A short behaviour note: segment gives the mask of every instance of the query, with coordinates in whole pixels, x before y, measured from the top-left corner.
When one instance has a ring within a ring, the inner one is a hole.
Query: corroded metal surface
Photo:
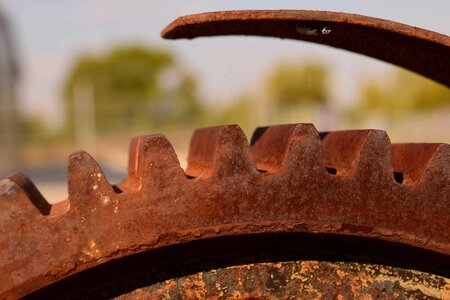
[[[190,38],[205,36],[232,35],[248,35],[269,36],[301,40],[327,45],[366,55],[400,66],[430,78],[445,85],[450,86],[450,36],[391,21],[354,14],[320,11],[296,10],[249,10],[247,11],[227,11],[206,13],[184,16],[177,19],[163,30],[162,36],[169,39]]]
[[[339,262],[305,261],[289,261],[285,262],[250,264],[230,267],[167,280],[150,286],[137,289],[126,295],[117,298],[120,299],[264,299],[410,299],[450,299],[450,279],[435,275],[416,271],[379,265]]]
[[[68,199],[55,205],[49,204],[25,175],[17,174],[0,181],[0,298],[70,298],[91,297],[95,299],[129,294],[128,298],[319,298],[449,298],[450,240],[450,148],[448,144],[391,144],[386,132],[374,130],[347,131],[319,133],[310,123],[257,128],[249,144],[241,129],[235,125],[198,129],[192,137],[186,172],[182,169],[171,145],[161,134],[134,138],[130,145],[128,177],[119,185],[111,185],[94,159],[83,151],[70,155],[68,166]],[[450,86],[450,41],[448,36],[388,21],[349,14],[312,11],[236,11],[203,14],[179,18],[162,32],[165,38],[189,38],[212,35],[249,34],[298,39],[324,44],[368,55],[409,69]],[[280,260],[294,254],[295,259]]]
[[[271,233],[275,234],[292,232],[369,238],[378,241],[389,241],[400,247],[410,246],[427,251],[434,260],[442,270],[449,270],[450,240],[450,146],[446,144],[391,145],[386,132],[374,130],[346,131],[319,134],[311,124],[275,126],[256,130],[250,146],[241,129],[235,125],[198,129],[192,137],[187,170],[183,170],[170,143],[161,135],[142,136],[134,139],[130,147],[129,176],[123,183],[113,186],[107,181],[99,165],[85,151],[70,155],[68,166],[68,199],[56,205],[47,204],[22,175],[2,180],[0,186],[0,296],[7,298],[17,298],[89,269],[145,252],[151,253],[167,246],[202,240],[212,240],[223,237]],[[403,179],[401,184],[395,174],[401,173]],[[406,255],[418,255],[413,251],[406,251]]]

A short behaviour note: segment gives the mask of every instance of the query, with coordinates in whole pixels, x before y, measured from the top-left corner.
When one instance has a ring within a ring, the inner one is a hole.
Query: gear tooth
[[[394,173],[397,175],[397,181],[406,184],[416,184],[423,180],[425,177],[433,178],[433,180],[442,179],[446,180],[448,182],[450,179],[450,145],[446,144],[432,143],[428,144],[422,143],[424,144],[393,144],[392,152]]]
[[[174,184],[174,182],[185,179],[186,177],[175,152],[171,144],[164,135],[148,135],[137,137],[131,142],[130,153],[135,158],[130,158],[129,160],[132,165],[128,167],[139,183],[139,186],[148,186],[160,189]],[[131,150],[131,147],[136,148],[133,154]]]
[[[139,189],[141,185],[140,178],[139,174],[137,174],[138,170],[139,156],[141,152],[140,148],[141,138],[143,138],[139,136],[131,139],[129,144],[128,159],[128,164],[127,171],[128,175],[126,179],[112,187],[116,190],[121,191],[134,191]]]
[[[252,136],[251,143],[251,150],[257,169],[261,171],[274,172],[278,172],[282,170],[284,166],[286,153],[288,151],[293,133],[297,125],[295,124],[288,124],[286,125],[282,125],[266,127],[260,127],[255,130]]]
[[[436,150],[433,156],[428,164],[428,167],[426,171],[426,176],[430,178],[430,179],[439,178],[446,184],[447,189],[450,189],[450,144],[440,144]]]
[[[84,202],[93,200],[100,197],[110,197],[114,192],[113,188],[107,180],[103,172],[97,162],[85,151],[79,151],[70,155],[68,165],[68,195],[71,208],[88,205],[90,204]]]
[[[379,180],[382,177],[391,176],[392,172],[391,159],[391,146],[389,138],[385,131],[379,130],[351,130],[347,131],[325,132],[320,134],[322,141],[326,168],[335,174],[344,175],[350,175],[354,174],[359,177],[375,177]]]
[[[268,127],[257,128],[254,133],[252,139],[251,145],[252,154],[258,170],[272,172],[279,172],[284,169],[297,170],[300,168],[309,169],[319,166],[323,171],[323,157],[321,141],[318,132],[312,124],[287,124]]]
[[[31,180],[25,175],[21,173],[17,173],[1,181],[0,182],[0,198],[7,198],[11,197],[15,200],[9,202],[24,210],[26,210],[33,214],[37,213],[38,210],[41,215],[50,215],[51,206],[42,195]],[[30,209],[26,208],[30,206]]]
[[[188,160],[188,167],[186,173],[189,176],[206,178],[213,175],[222,176],[229,176],[233,174],[252,173],[256,173],[256,169],[253,162],[250,151],[247,139],[241,128],[237,125],[229,125],[225,126],[221,126],[198,129],[195,131],[191,139]]]
[[[129,146],[128,159],[128,177],[133,177],[135,174],[137,167],[139,151],[140,141],[142,137],[138,136],[131,139]]]
[[[419,182],[422,178],[426,170],[431,159],[439,146],[439,144],[392,144],[392,158],[394,172],[401,178],[396,181],[403,181],[399,183],[410,184],[414,184]],[[412,161],[411,157],[415,157]]]

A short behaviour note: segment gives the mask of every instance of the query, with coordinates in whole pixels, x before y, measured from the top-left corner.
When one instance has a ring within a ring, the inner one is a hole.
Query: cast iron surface
[[[194,38],[204,36],[233,35],[246,35],[269,36],[301,40],[327,45],[362,54],[400,66],[432,79],[450,87],[450,36],[391,21],[354,14],[322,11],[296,10],[246,10],[244,11],[227,11],[206,13],[184,16],[177,19],[163,30],[162,35],[166,39]]]
[[[33,185],[22,175],[4,179],[0,185],[0,295],[11,298],[27,295],[61,280],[112,261],[174,245],[203,240],[211,241],[222,237],[275,233],[308,233],[365,238],[396,243],[389,249],[408,247],[418,250],[401,252],[403,257],[416,257],[419,251],[430,268],[423,271],[444,275],[450,268],[449,222],[450,204],[450,146],[446,144],[391,144],[386,132],[374,130],[342,131],[319,134],[311,124],[276,126],[256,129],[250,146],[240,128],[235,125],[198,129],[192,136],[186,173],[181,167],[170,143],[161,135],[140,136],[131,141],[128,179],[116,187],[110,185],[97,163],[85,151],[71,154],[68,166],[68,200],[53,206],[44,202]],[[416,261],[406,267],[422,269]],[[394,172],[402,174],[402,183],[394,177]]]

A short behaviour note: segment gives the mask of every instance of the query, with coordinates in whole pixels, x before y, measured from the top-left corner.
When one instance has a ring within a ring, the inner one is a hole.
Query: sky
[[[329,64],[332,71],[332,89],[336,105],[345,105],[355,98],[356,87],[364,80],[368,80],[373,76],[380,76],[392,68],[388,65],[363,56],[335,49],[303,42],[266,38],[232,37],[206,38],[187,41],[165,41],[160,38],[160,31],[178,16],[200,12],[241,9],[312,9],[355,13],[392,20],[450,35],[450,0],[408,1],[404,0],[388,1],[321,1],[267,1],[259,0],[237,1],[210,1],[168,0],[162,1],[122,0],[2,0],[0,6],[8,16],[15,35],[18,54],[21,60],[22,74],[20,101],[22,108],[28,112],[40,115],[54,125],[61,121],[61,87],[74,59],[82,53],[101,53],[115,44],[136,43],[166,48],[174,52],[185,68],[193,72],[201,82],[200,93],[209,102],[223,102],[243,94],[248,90],[260,91],[268,72],[275,64],[287,60],[322,60]]]

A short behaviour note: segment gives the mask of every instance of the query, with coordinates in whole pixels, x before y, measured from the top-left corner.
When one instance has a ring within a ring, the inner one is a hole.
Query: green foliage
[[[249,99],[245,96],[241,96],[227,106],[220,110],[220,114],[216,117],[214,121],[219,124],[238,124],[242,126],[248,125],[249,121],[249,116],[252,112],[250,105]]]
[[[133,47],[127,47],[115,49],[101,62],[100,72],[103,69],[104,90],[117,96],[123,95],[131,98],[127,101],[141,101],[139,97],[150,98],[156,96],[161,92],[157,82],[158,75],[173,64],[173,58],[169,53],[159,50],[152,50],[137,46]]]
[[[372,82],[368,83],[362,88],[361,99],[359,103],[352,112],[353,116],[362,118],[362,116],[375,113],[384,115],[390,118],[396,118],[400,116],[406,116],[422,112],[431,111],[446,106],[450,106],[450,89],[435,82],[407,71],[400,70],[394,74],[392,80],[388,81],[384,85],[379,82]]]
[[[56,141],[60,141],[65,138],[59,134],[61,133],[48,126],[45,122],[43,117],[39,115],[31,115],[21,114],[19,118],[18,126],[20,138],[23,144],[44,143],[52,143]]]
[[[43,123],[41,118],[37,116],[21,116],[19,123],[20,133],[21,131],[21,140],[28,142],[32,142],[44,139],[47,135],[48,130]]]
[[[322,64],[314,62],[308,62],[303,64],[282,64],[277,67],[269,78],[268,86],[270,98],[277,103],[279,107],[284,107],[288,108],[293,106],[304,105],[308,105],[312,106],[326,103],[328,99],[328,92],[327,85],[328,71]]]
[[[199,107],[196,95],[197,89],[195,78],[180,68],[171,53],[164,50],[149,48],[142,46],[120,46],[102,55],[84,55],[75,62],[64,85],[64,94],[69,132],[73,132],[74,120],[74,101],[77,101],[77,89],[87,89],[94,104],[96,130],[101,133],[137,129],[144,129],[170,123],[182,122],[192,119],[192,115],[198,113]],[[163,77],[169,73],[168,79]]]

